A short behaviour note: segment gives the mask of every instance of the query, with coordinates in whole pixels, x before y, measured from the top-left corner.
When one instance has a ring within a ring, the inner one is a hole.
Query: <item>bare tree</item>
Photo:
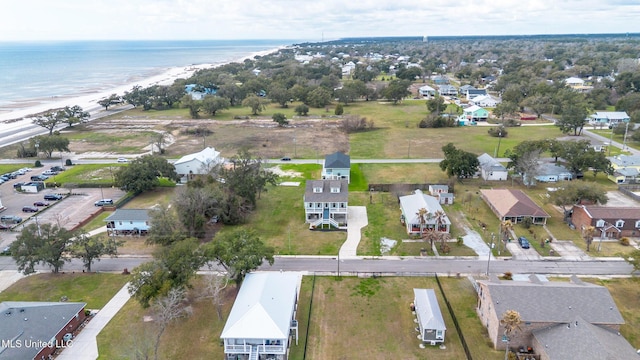
[[[216,310],[219,320],[223,320],[222,307],[224,304],[224,300],[223,291],[229,283],[230,279],[226,274],[207,274],[204,279],[205,283],[202,289],[202,293],[201,297],[210,299],[212,303]]]
[[[519,157],[515,167],[516,172],[523,174],[524,183],[528,187],[534,184],[535,178],[539,173],[539,161],[541,153],[540,148],[536,150],[530,151],[523,154]]]
[[[175,320],[182,317],[191,315],[192,311],[191,307],[186,305],[186,292],[184,288],[172,288],[166,296],[157,299],[153,306],[155,313],[155,318],[158,328],[158,332],[156,336],[154,347],[154,359],[158,360],[158,349],[162,335],[170,323]]]
[[[594,226],[583,226],[582,229],[582,236],[585,241],[587,245],[586,251],[589,252],[590,250],[590,246],[592,243],[597,230]]]

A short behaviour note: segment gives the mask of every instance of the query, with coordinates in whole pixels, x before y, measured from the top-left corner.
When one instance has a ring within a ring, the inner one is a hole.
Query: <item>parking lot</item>
[[[72,194],[68,188],[48,188],[36,193],[20,193],[12,185],[18,182],[28,182],[31,176],[39,174],[47,169],[41,168],[27,173],[0,185],[0,196],[3,206],[7,208],[0,215],[15,215],[22,218],[23,222],[15,226],[11,232],[4,231],[0,232],[0,250],[12,243],[23,227],[36,221],[40,224],[47,223],[56,223],[69,229],[76,227],[85,220],[101,210],[93,204],[103,198],[110,198],[116,201],[125,195],[124,191],[114,188],[87,188],[73,189]],[[44,201],[44,195],[52,193],[64,195],[63,199],[58,201],[46,200],[50,205],[46,207],[40,207],[40,211],[36,213],[23,212],[22,208],[33,204],[37,201]]]

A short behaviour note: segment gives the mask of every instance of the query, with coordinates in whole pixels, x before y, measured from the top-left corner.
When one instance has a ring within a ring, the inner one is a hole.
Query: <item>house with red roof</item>
[[[512,223],[522,222],[525,218],[531,218],[534,224],[545,224],[550,215],[548,214],[521,190],[503,189],[486,189],[480,190],[482,198],[501,221],[511,220]]]

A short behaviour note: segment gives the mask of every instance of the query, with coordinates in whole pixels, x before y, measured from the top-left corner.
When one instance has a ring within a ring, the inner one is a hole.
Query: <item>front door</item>
[[[327,208],[325,208],[323,212],[323,218],[325,219],[329,219],[330,217],[329,213],[329,209]]]

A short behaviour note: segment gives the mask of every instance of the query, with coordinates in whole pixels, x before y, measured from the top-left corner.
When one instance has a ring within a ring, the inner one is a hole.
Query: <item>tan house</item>
[[[487,189],[480,190],[482,198],[501,221],[510,220],[514,224],[522,221],[526,218],[531,218],[534,224],[546,224],[547,219],[551,217],[547,213],[522,191],[509,189]]]
[[[624,320],[609,292],[605,287],[582,282],[577,277],[573,277],[571,282],[556,282],[544,281],[535,275],[531,275],[528,281],[499,280],[495,275],[489,280],[477,280],[478,299],[477,310],[480,320],[487,330],[495,349],[506,349],[505,327],[499,322],[507,310],[516,310],[521,316],[520,328],[508,338],[510,349],[516,351],[530,349],[540,360],[561,359],[631,359],[637,357],[633,348],[619,333],[620,325],[624,324]]]

